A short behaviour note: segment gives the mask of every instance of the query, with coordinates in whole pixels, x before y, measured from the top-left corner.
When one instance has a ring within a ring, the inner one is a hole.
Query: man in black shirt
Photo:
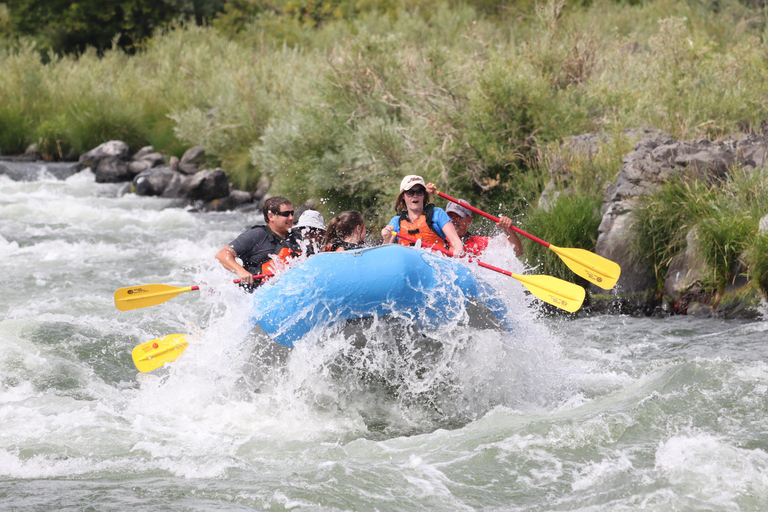
[[[273,256],[277,255],[284,259],[300,252],[299,242],[301,235],[291,231],[294,218],[294,212],[291,202],[284,197],[276,196],[266,200],[262,209],[267,226],[256,226],[238,236],[235,240],[220,250],[216,255],[217,260],[227,269],[236,273],[240,279],[242,284],[253,285],[253,274],[272,273]],[[242,265],[235,258],[240,258]]]

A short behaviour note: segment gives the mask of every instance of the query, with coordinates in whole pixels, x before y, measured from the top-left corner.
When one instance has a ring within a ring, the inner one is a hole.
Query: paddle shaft
[[[498,223],[500,219],[474,207],[462,200],[457,199],[438,191],[437,195],[447,200],[455,203],[493,221],[494,223]],[[526,237],[547,248],[551,247],[549,243],[534,236],[514,226],[509,226],[513,231]]]
[[[274,276],[274,274],[257,274],[252,276],[254,280],[259,279],[266,279],[270,278]],[[242,281],[239,279],[235,279],[234,278],[233,283],[239,283]]]

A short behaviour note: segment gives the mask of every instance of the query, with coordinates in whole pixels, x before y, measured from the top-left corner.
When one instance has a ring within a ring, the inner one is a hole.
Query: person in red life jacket
[[[475,255],[479,255],[487,248],[490,237],[475,235],[468,233],[468,229],[473,219],[473,215],[472,211],[460,205],[450,201],[446,208],[446,213],[451,219],[455,227],[458,234],[462,239],[465,251]],[[521,240],[515,232],[511,229],[512,223],[512,219],[505,216],[500,216],[497,226],[503,230],[509,243],[512,247],[516,257],[520,257],[523,253],[523,248]],[[427,185],[427,190],[435,186],[431,183]],[[464,203],[469,204],[469,203],[461,199]]]
[[[326,251],[331,252],[337,252],[357,249],[363,247],[363,243],[367,232],[363,215],[358,211],[344,211],[330,221],[328,225],[324,245]]]
[[[216,259],[227,269],[236,273],[246,287],[253,285],[253,274],[273,273],[275,260],[273,256],[278,255],[278,259],[286,261],[296,255],[300,254],[300,245],[301,235],[296,231],[290,231],[293,226],[294,211],[291,202],[284,197],[276,196],[265,200],[262,210],[266,225],[257,225],[240,235],[228,245],[217,252]],[[242,264],[238,263],[237,258],[241,260]]]
[[[325,220],[321,213],[315,210],[305,210],[300,216],[297,224],[293,227],[293,231],[297,231],[300,233],[302,240],[300,244],[303,253],[309,256],[321,252],[326,234]]]
[[[396,239],[396,233],[402,233],[421,240],[423,246],[435,245],[446,249],[449,243],[455,257],[460,257],[463,253],[463,244],[452,222],[444,210],[429,203],[430,195],[427,191],[426,184],[421,176],[410,175],[404,177],[400,185],[400,192],[395,202],[395,209],[398,213],[381,232],[385,243],[393,243]],[[399,244],[411,246],[410,242],[400,239]]]

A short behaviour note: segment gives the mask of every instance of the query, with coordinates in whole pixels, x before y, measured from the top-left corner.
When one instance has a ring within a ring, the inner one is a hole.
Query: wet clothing
[[[395,233],[401,233],[417,239],[421,239],[423,244],[428,245],[435,245],[445,248],[447,247],[446,238],[443,227],[452,220],[443,209],[430,204],[425,207],[424,213],[418,218],[416,222],[410,222],[407,211],[401,212],[401,214],[394,217],[388,224],[392,226]],[[401,245],[411,245],[410,241],[398,240]]]
[[[229,244],[237,256],[242,260],[244,268],[253,274],[262,274],[262,265],[273,262],[271,256],[280,254],[288,257],[291,252],[297,254],[301,253],[300,245],[301,235],[293,231],[289,232],[287,237],[283,238],[276,234],[267,226],[255,226],[242,234]]]
[[[462,239],[464,246],[464,250],[468,253],[476,255],[480,255],[487,247],[489,242],[489,237],[474,235],[467,233]]]
[[[354,243],[341,241],[339,242],[335,242],[328,245],[327,250],[329,252],[336,252],[339,248],[343,248],[345,251],[358,249],[363,247],[365,245],[362,243]]]

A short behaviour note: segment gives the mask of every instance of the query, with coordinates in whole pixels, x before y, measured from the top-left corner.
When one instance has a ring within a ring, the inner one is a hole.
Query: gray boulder
[[[180,178],[180,174],[167,167],[160,167],[144,171],[137,175],[133,180],[134,191],[137,195],[146,196],[163,196],[168,188]]]
[[[632,258],[629,242],[636,235],[630,231],[631,223],[620,219],[631,214],[639,197],[652,193],[674,176],[696,176],[712,182],[726,179],[730,168],[736,164],[747,166],[763,160],[768,146],[768,138],[762,135],[750,134],[738,140],[727,140],[712,142],[707,140],[677,141],[665,135],[657,138],[639,141],[625,157],[615,182],[606,187],[602,209],[603,218],[600,226],[596,249],[597,253],[618,263],[622,268],[622,275],[616,287],[628,291],[636,291],[647,283],[638,275],[652,275],[653,271],[648,264]],[[672,284],[674,291],[677,284]],[[652,280],[648,285],[653,286]]]
[[[215,199],[220,199],[229,196],[230,188],[226,173],[222,169],[218,168],[214,170],[203,170],[196,173],[187,179],[184,184],[184,188],[185,196],[192,200],[196,200],[211,201]]]
[[[109,156],[99,159],[95,167],[92,167],[95,177],[96,183],[116,183],[129,181],[134,177],[134,173],[129,168],[129,162],[121,158]]]
[[[104,143],[80,156],[79,161],[81,168],[97,166],[100,160],[107,158],[126,160],[129,158],[129,147],[124,141],[113,140]]]
[[[199,166],[203,164],[205,160],[205,148],[201,146],[196,146],[188,149],[184,154],[179,162],[178,166],[180,171],[190,175],[198,172]]]

